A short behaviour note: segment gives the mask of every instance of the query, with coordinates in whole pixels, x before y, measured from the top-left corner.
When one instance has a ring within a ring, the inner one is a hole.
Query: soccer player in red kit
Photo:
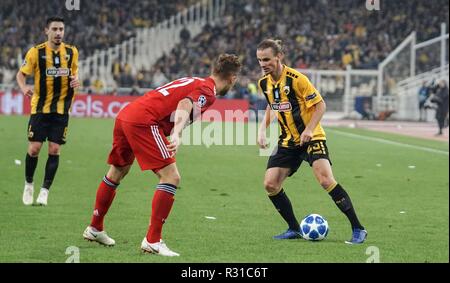
[[[170,250],[161,238],[163,224],[168,217],[174,201],[174,196],[180,180],[180,175],[176,165],[175,154],[180,144],[182,130],[190,121],[194,121],[200,115],[194,115],[203,112],[215,102],[217,96],[224,96],[234,85],[242,65],[236,55],[222,54],[215,61],[211,75],[206,78],[188,77],[176,80],[149,92],[131,103],[121,110],[116,118],[113,135],[113,147],[109,155],[108,162],[111,166],[108,172],[103,178],[97,190],[95,205],[91,223],[84,231],[83,236],[86,240],[94,241],[107,246],[115,246],[115,241],[107,235],[103,228],[103,220],[114,198],[118,185],[128,172],[135,158],[142,170],[152,170],[160,178],[152,201],[152,210],[148,232],[140,245],[143,251],[164,256],[179,256],[179,254]],[[170,135],[170,142],[165,138]]]

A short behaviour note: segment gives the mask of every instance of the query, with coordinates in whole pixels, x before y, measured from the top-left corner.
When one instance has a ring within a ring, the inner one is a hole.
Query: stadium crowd
[[[80,0],[80,10],[67,10],[65,4],[66,0],[2,0],[0,6],[0,65],[12,69],[17,69],[17,56],[22,55],[31,47],[46,40],[43,30],[46,18],[52,15],[59,15],[65,18],[67,23],[66,28],[65,41],[78,46],[80,59],[90,55],[97,49],[104,49],[115,45],[135,35],[135,28],[149,27],[162,20],[183,10],[199,0],[171,0],[159,1],[155,0],[137,1],[105,0],[88,1]]]
[[[449,22],[448,14],[449,4],[444,0],[423,1],[419,0],[381,1],[381,8],[378,12],[366,10],[365,0],[294,0],[284,1],[256,0],[227,0],[225,15],[214,25],[206,25],[201,34],[192,39],[185,29],[180,34],[182,43],[162,57],[150,68],[132,72],[132,66],[116,62],[111,70],[117,87],[152,88],[178,77],[189,75],[204,76],[210,72],[211,58],[222,52],[238,53],[244,64],[241,86],[234,95],[238,97],[256,95],[255,83],[260,74],[255,55],[255,47],[264,38],[271,37],[283,40],[286,47],[285,63],[296,68],[335,69],[345,69],[347,65],[361,69],[373,69],[410,33],[415,30],[420,42],[440,35],[440,24]],[[80,12],[56,10],[57,5],[48,5],[59,0],[46,0],[47,5],[40,5],[43,0],[25,1],[3,0],[0,18],[1,29],[0,46],[0,66],[17,67],[16,55],[24,52],[31,44],[45,40],[41,28],[46,15],[58,13],[67,18],[68,26],[65,41],[75,44],[80,50],[80,59],[90,54],[96,49],[106,48],[133,36],[136,27],[148,27],[170,15],[178,12],[198,1],[192,0],[177,1],[173,0],[161,1],[154,0],[137,2],[113,0],[82,2],[83,8]],[[103,88],[105,83],[95,79],[85,79],[84,85],[94,90]],[[419,56],[419,64],[426,65],[431,58]]]
[[[206,26],[201,34],[187,44],[182,44],[160,59],[154,68],[163,72],[169,80],[182,74],[204,74],[208,72],[211,58],[219,52],[238,52],[244,61],[244,75],[250,76],[254,80],[259,74],[255,53],[255,47],[263,38],[270,37],[282,39],[287,48],[285,60],[287,64],[299,68],[330,69],[343,69],[348,65],[361,69],[374,69],[410,32],[417,30],[418,42],[440,35],[440,22],[448,22],[448,1],[383,1],[381,11],[367,11],[364,1],[344,0],[307,0],[285,1],[254,0],[246,1],[244,7],[240,0],[229,0],[227,4],[226,16],[215,26]]]

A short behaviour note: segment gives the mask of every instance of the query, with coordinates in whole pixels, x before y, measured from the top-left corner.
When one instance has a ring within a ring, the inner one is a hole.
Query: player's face
[[[273,48],[268,48],[264,49],[258,49],[257,52],[257,60],[265,75],[269,74],[273,74],[277,69],[281,61],[281,54],[275,55],[273,50],[271,49]]]
[[[230,89],[234,87],[234,86],[237,81],[237,75],[232,75],[228,80],[228,81],[222,89],[218,91],[217,95],[220,96],[225,96]]]
[[[60,22],[51,22],[47,28],[46,27],[45,32],[48,38],[48,40],[57,46],[59,46],[61,43],[63,39],[64,35],[64,23]]]

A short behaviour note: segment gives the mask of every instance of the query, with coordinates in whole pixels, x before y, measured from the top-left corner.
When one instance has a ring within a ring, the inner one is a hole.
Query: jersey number
[[[156,88],[156,91],[160,92],[163,96],[167,96],[169,95],[169,91],[168,90],[173,88],[182,87],[187,85],[193,82],[196,79],[190,78],[183,78],[169,83],[158,88]]]

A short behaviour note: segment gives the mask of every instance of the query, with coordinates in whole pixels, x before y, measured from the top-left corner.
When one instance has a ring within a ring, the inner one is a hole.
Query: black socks
[[[26,181],[27,183],[31,183],[33,182],[33,178],[38,161],[38,156],[34,157],[30,156],[27,152],[25,162],[25,175]]]
[[[343,189],[341,185],[337,184],[329,193],[333,200],[341,211],[346,215],[350,222],[353,229],[357,228],[358,229],[364,229],[364,228],[360,223],[357,217],[350,198],[346,191]]]
[[[55,176],[59,163],[59,155],[48,155],[48,157],[45,169],[45,174],[44,181],[42,187],[48,189],[50,189],[50,185],[51,186]]]
[[[295,217],[291,203],[289,199],[285,193],[283,189],[279,192],[279,193],[273,196],[269,196],[270,200],[271,200],[275,207],[283,218],[288,224],[290,229],[297,231],[300,229],[299,224]]]

